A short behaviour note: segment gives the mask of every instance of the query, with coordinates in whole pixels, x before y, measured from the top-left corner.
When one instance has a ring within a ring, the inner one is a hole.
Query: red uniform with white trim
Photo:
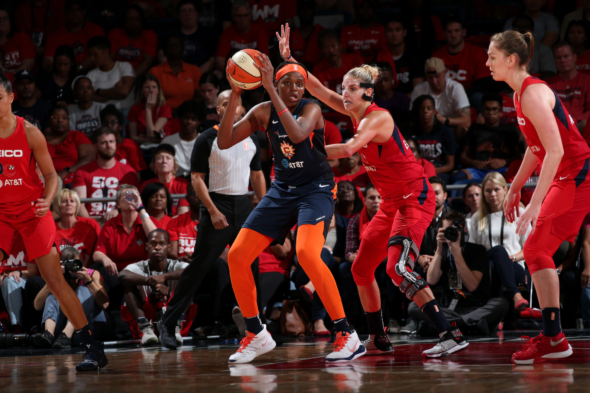
[[[553,112],[559,131],[563,147],[564,154],[554,179],[543,202],[534,233],[529,236],[523,250],[531,273],[543,269],[555,267],[553,262],[552,255],[564,240],[573,242],[585,216],[590,210],[590,180],[588,174],[590,167],[590,149],[578,130],[573,119],[554,91],[555,103]],[[533,124],[522,112],[520,99],[515,92],[514,101],[520,128],[527,142],[529,150],[534,154],[541,166],[546,155],[546,151]],[[529,85],[536,84],[548,84],[534,77],[529,76],[522,84],[521,97]]]
[[[17,124],[13,134],[1,140],[0,145],[0,247],[5,255],[9,255],[17,232],[22,236],[28,257],[32,260],[48,254],[53,246],[55,239],[55,225],[50,213],[40,218],[36,217],[34,203],[44,195],[44,187],[36,171],[36,162],[29,144],[25,130],[23,118],[16,116]]]
[[[388,254],[388,242],[391,237],[400,236],[411,239],[419,249],[423,236],[433,217],[436,205],[434,192],[424,173],[423,168],[417,161],[395,124],[392,134],[387,143],[379,144],[372,141],[359,150],[359,154],[371,180],[382,197],[380,208],[369,224],[364,236],[356,259],[353,265],[353,275],[358,285],[368,285],[373,282],[375,269]],[[395,265],[398,261],[399,253],[393,246],[388,259],[387,272],[398,286],[403,278],[395,273]],[[374,111],[387,111],[372,103],[365,112],[365,117]],[[353,117],[353,129],[357,132],[358,124]]]

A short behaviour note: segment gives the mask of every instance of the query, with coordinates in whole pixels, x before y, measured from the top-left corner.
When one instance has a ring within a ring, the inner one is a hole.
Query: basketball
[[[258,65],[262,65],[255,55],[260,53],[259,51],[252,49],[246,49],[235,53],[229,61],[227,69],[229,76],[236,85],[241,88],[247,90],[251,90],[255,89],[261,85],[261,73],[254,65],[255,61]]]

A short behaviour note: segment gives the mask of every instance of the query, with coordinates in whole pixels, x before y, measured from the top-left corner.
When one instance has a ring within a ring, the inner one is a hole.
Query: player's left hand
[[[44,199],[46,198],[39,198],[36,204],[32,202],[32,207],[35,211],[35,216],[38,217],[42,217],[46,215],[49,211],[50,205],[51,204]]]
[[[255,55],[258,60],[263,64],[260,67],[255,61],[253,64],[256,68],[260,70],[261,74],[261,78],[263,87],[268,91],[270,89],[274,89],[274,69],[270,60],[268,56],[262,53]]]
[[[516,233],[520,236],[524,236],[532,223],[532,227],[531,234],[535,232],[536,223],[541,210],[541,206],[533,203],[529,203],[529,205],[525,209],[524,213],[518,218],[517,223]]]

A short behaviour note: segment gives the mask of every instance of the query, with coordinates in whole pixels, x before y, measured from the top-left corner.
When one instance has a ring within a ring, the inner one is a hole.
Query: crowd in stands
[[[422,165],[436,195],[436,214],[424,237],[416,268],[434,289],[447,318],[468,333],[488,334],[502,328],[536,327],[536,299],[522,249],[528,234],[517,236],[515,223],[507,223],[502,210],[505,194],[522,161],[527,144],[518,128],[512,92],[506,84],[494,82],[486,64],[489,39],[493,33],[510,29],[534,34],[535,44],[529,72],[548,83],[566,107],[586,141],[590,141],[590,1],[525,0],[502,3],[485,0],[447,2],[428,0],[406,2],[399,0],[172,0],[83,1],[79,0],[22,0],[0,4],[0,64],[14,87],[13,112],[42,130],[61,183],[52,211],[57,231],[56,244],[64,261],[81,260],[80,271],[64,271],[99,339],[121,337],[117,317],[128,322],[127,336],[156,344],[155,326],[183,270],[192,263],[202,205],[197,194],[207,187],[207,177],[191,176],[191,157],[200,152],[194,145],[214,149],[215,133],[228,101],[225,68],[229,57],[247,47],[268,54],[275,67],[281,62],[276,34],[282,24],[291,24],[291,51],[327,87],[340,94],[342,79],[348,70],[365,63],[378,65],[381,73],[375,88],[375,104],[390,111],[415,158]],[[330,162],[338,187],[334,214],[321,257],[336,278],[349,320],[362,333],[367,326],[351,271],[365,230],[382,202],[357,154]],[[35,346],[65,348],[77,343],[73,330],[17,237],[8,258],[0,263],[0,322],[6,331],[36,333]],[[284,299],[299,298],[307,311],[314,335],[330,335],[330,321],[315,288],[297,261],[295,227],[283,243],[270,246],[259,256],[259,300],[271,331],[280,321],[278,309]],[[175,337],[232,331],[235,302],[227,268],[227,245],[215,263],[215,269],[179,319]],[[578,318],[590,327],[590,214],[586,219],[574,244],[565,243],[553,257],[560,276],[564,328],[574,327]],[[398,291],[387,276],[384,262],[375,275],[384,298],[384,319],[391,333],[416,331],[425,337],[434,333],[425,316]],[[353,136],[351,119],[322,105],[327,145],[344,142]],[[267,189],[274,178],[272,151],[262,129],[253,135]],[[249,109],[267,99],[263,88],[245,92],[235,120],[241,119]],[[521,211],[529,203],[541,167],[537,168],[523,192]],[[451,225],[459,228],[459,240],[447,243],[442,232]],[[251,177],[251,189],[257,192],[263,179]],[[207,170],[224,171],[205,163]]]

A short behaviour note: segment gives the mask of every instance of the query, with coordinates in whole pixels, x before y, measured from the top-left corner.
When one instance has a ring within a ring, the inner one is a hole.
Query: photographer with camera
[[[106,323],[106,318],[103,310],[108,307],[109,299],[103,283],[103,279],[98,271],[83,267],[80,252],[74,248],[69,247],[62,250],[61,260],[62,271],[69,286],[73,289],[81,303],[93,336],[99,339],[106,339],[105,334],[101,334],[95,323]],[[35,347],[43,348],[66,349],[71,348],[74,328],[60,309],[59,301],[52,295],[46,284],[33,301],[36,310],[43,310],[43,321],[46,329],[32,337]]]
[[[436,251],[427,271],[426,277],[429,284],[433,286],[438,284],[443,290],[440,302],[444,314],[451,323],[456,322],[458,327],[464,332],[474,332],[487,335],[501,322],[508,310],[508,302],[503,298],[490,298],[490,288],[489,264],[485,247],[466,241],[466,224],[464,216],[459,212],[449,211],[441,217],[442,224],[436,237],[437,245]],[[408,310],[413,319],[419,322],[418,331],[420,335],[427,336],[437,332],[429,326],[429,320],[426,316],[415,304],[411,303]]]

